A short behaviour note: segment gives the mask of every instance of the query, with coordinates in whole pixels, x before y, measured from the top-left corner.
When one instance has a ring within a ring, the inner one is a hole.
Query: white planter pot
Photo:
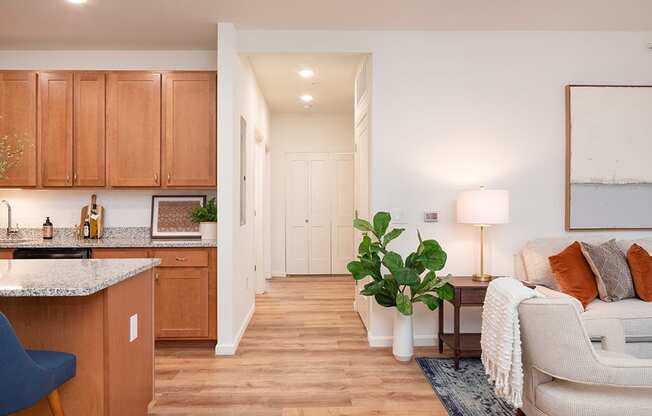
[[[201,235],[202,240],[217,240],[217,222],[200,222],[199,227]]]
[[[393,347],[393,354],[396,360],[403,362],[410,362],[414,354],[413,327],[413,321],[412,316],[406,316],[402,314],[394,307]]]

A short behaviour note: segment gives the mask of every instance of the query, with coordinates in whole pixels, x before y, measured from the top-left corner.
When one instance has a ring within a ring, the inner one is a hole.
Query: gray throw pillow
[[[627,298],[632,298],[636,297],[632,278],[626,257],[619,248],[615,239],[609,241],[600,245],[592,245],[581,241],[581,247],[583,254],[595,275],[600,299],[607,302],[612,302],[621,300]]]

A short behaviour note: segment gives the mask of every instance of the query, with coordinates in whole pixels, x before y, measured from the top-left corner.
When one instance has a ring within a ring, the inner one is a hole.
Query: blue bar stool
[[[36,350],[25,350],[18,339],[12,326],[4,314],[0,312],[0,415],[7,415],[31,407],[46,396],[53,416],[64,416],[59,396],[58,387],[75,376],[76,370],[76,356],[67,353]]]

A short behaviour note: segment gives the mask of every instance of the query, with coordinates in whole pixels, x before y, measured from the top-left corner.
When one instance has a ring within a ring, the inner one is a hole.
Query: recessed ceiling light
[[[312,78],[315,74],[313,70],[311,69],[306,68],[299,71],[299,75],[303,78]]]
[[[87,0],[66,0],[70,3],[75,4],[83,4],[87,3]]]
[[[314,98],[313,97],[312,95],[306,94],[304,96],[303,94],[300,98],[303,102],[308,103],[312,102]]]

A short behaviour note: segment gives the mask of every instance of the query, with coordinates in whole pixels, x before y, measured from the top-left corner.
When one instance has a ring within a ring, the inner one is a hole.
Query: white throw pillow
[[[560,238],[547,238],[528,241],[522,251],[523,259],[529,282],[556,290],[560,290],[552,272],[549,262],[549,257],[560,253],[575,241],[585,241],[594,244],[599,244],[609,240],[609,238],[604,236],[594,236],[587,238],[579,236],[576,238],[570,238],[566,237]]]

